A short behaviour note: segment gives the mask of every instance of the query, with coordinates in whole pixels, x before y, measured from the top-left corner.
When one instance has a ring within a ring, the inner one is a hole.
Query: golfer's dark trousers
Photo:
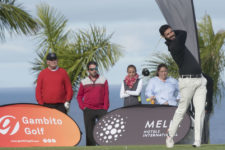
[[[97,120],[98,120],[105,114],[106,114],[107,111],[103,109],[99,109],[95,110],[87,108],[86,107],[83,111],[84,115],[84,121],[86,133],[86,144],[87,146],[91,146],[96,145],[96,143],[94,139],[93,132],[94,126]]]
[[[50,104],[44,103],[44,106],[51,108],[57,109],[58,110],[66,114],[67,114],[67,111],[64,105],[64,103],[60,103]]]

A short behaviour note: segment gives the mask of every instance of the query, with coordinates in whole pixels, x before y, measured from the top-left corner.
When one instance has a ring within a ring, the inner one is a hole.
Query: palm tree
[[[15,0],[0,0],[0,40],[4,41],[5,39],[5,31],[8,31],[11,35],[15,33],[18,34],[23,34],[28,35],[26,34],[34,33],[37,29],[37,24],[32,18],[23,8],[21,4],[17,4],[16,5]]]
[[[215,34],[213,30],[212,23],[211,19],[209,15],[205,15],[200,23],[198,23],[198,34],[200,53],[202,71],[210,76],[214,81],[214,101],[217,102],[217,100],[221,101],[222,95],[222,90],[224,86],[224,80],[223,82],[222,77],[221,73],[223,72],[225,65],[225,59],[224,50],[222,49],[225,41],[225,32],[221,30],[221,31]],[[168,67],[169,71],[169,75],[175,77],[176,79],[179,75],[178,74],[178,68],[176,64],[172,58],[170,54],[161,53],[163,54],[152,54],[154,55],[153,59],[149,60],[147,60],[145,66],[146,66],[150,69],[152,73],[150,74],[154,74],[155,71],[157,66],[161,63],[165,63]]]
[[[107,70],[117,62],[122,55],[121,51],[120,46],[111,42],[112,34],[107,35],[105,28],[94,26],[90,26],[90,30],[80,30],[76,32],[69,31],[65,32],[66,28],[67,19],[61,14],[54,9],[52,9],[46,4],[42,4],[37,7],[38,9],[38,17],[39,17],[37,21],[40,26],[40,31],[36,35],[38,42],[38,48],[37,53],[38,57],[34,60],[33,67],[34,72],[38,73],[46,67],[45,59],[47,52],[55,52],[58,56],[59,66],[67,70],[74,88],[75,90],[78,85],[79,81],[87,75],[86,64],[92,60],[96,61],[99,65],[100,72]]]
[[[219,97],[220,101],[222,97],[222,90],[221,90],[224,86],[224,82],[223,82],[221,73],[223,72],[225,65],[225,59],[224,50],[222,49],[225,41],[225,32],[221,30],[222,31],[215,34],[216,33],[214,33],[211,19],[209,15],[205,15],[201,23],[198,23],[198,32],[200,53],[201,61],[201,65],[203,72],[204,72],[213,78],[214,82],[214,90],[215,95]]]
[[[32,69],[33,71],[38,73],[38,72],[47,67],[46,61],[45,60],[47,53],[51,52],[55,52],[56,53],[61,50],[64,50],[66,46],[65,47],[67,40],[68,42],[68,36],[70,33],[70,31],[66,32],[64,32],[68,21],[63,15],[58,12],[53,8],[51,9],[49,5],[43,3],[37,6],[37,14],[38,18],[36,20],[40,28],[39,31],[35,34],[35,38],[37,41],[37,46],[38,44],[37,51],[36,51],[38,56],[35,60],[33,64],[35,65]]]
[[[66,49],[60,53],[60,55],[67,59],[65,59],[61,60],[63,68],[66,68],[71,78],[73,84],[78,82],[87,75],[87,71],[86,66],[89,61],[93,60],[97,62],[98,64],[99,71],[102,72],[103,70],[107,70],[117,62],[122,55],[122,53],[119,45],[110,42],[111,38],[113,34],[106,35],[106,29],[104,28],[94,26],[90,26],[90,29],[88,30],[83,31],[81,30],[76,33],[75,32],[74,40],[73,44],[70,45],[70,48]]]

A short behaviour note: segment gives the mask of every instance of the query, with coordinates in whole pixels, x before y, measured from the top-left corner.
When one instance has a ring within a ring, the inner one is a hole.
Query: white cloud
[[[126,69],[127,65],[132,64],[136,65],[140,72],[143,63],[147,59],[151,59],[151,52],[164,51],[168,51],[164,44],[164,40],[160,40],[158,29],[161,24],[166,23],[159,9],[154,0],[85,0],[69,0],[65,1],[59,0],[18,0],[17,3],[22,3],[26,10],[30,11],[36,17],[36,5],[41,2],[45,2],[57,9],[68,18],[68,29],[78,30],[79,29],[88,29],[90,24],[106,27],[108,33],[114,33],[112,41],[123,46],[125,51],[125,55],[110,71],[104,74],[110,79],[110,83],[119,85],[126,74]],[[36,57],[35,52],[36,46],[31,36],[23,37],[25,36],[17,36],[13,38],[7,36],[6,42],[0,44],[0,68],[1,70],[0,87],[19,86],[33,86],[34,76],[30,71],[31,66],[30,62]],[[224,0],[198,0],[194,1],[195,7],[196,17],[199,22],[206,12],[211,16],[215,32],[225,27],[224,12]]]
[[[46,3],[55,8],[61,12],[63,12],[64,15],[71,20],[78,22],[82,22],[105,21],[112,22],[120,20],[120,21],[127,20],[132,20],[135,18],[148,18],[150,13],[151,14],[156,12],[156,11],[160,12],[159,11],[154,0],[148,1],[150,0],[140,0],[142,1],[136,0],[102,0],[75,0],[77,1],[71,0],[64,1],[48,0],[21,0],[21,2],[27,7],[25,8],[30,8],[34,9],[34,5],[40,4],[40,2],[42,2]],[[154,14],[152,18],[153,20],[153,18],[157,19],[157,18]]]
[[[0,63],[1,76],[0,81],[0,86],[1,88],[12,87],[29,87],[34,86],[33,82],[35,78],[35,77],[34,73],[33,75],[30,69],[31,68],[31,64],[27,63]]]
[[[131,53],[137,51],[135,52],[143,50],[144,42],[140,40],[137,36],[133,35],[125,35],[127,36],[123,36],[118,39],[120,42],[121,40],[121,43],[123,46],[126,52],[127,53]]]
[[[4,45],[0,45],[1,52],[4,52],[2,53],[10,51],[13,52],[18,52],[23,53],[27,52],[27,50],[24,46],[20,45],[17,45],[13,44],[15,45],[3,44]]]
[[[21,36],[17,35],[11,36],[10,37],[8,33],[6,35],[6,40],[1,43],[0,46],[0,54],[1,52],[0,59],[0,63],[7,62],[26,62],[30,61],[34,58],[35,54],[35,47],[33,37],[28,35],[29,36]]]
[[[94,24],[97,26],[104,27],[106,27],[107,31],[107,35],[108,34],[114,33],[112,39],[113,42],[122,45],[127,52],[135,52],[139,51],[140,52],[145,52],[143,51],[154,49],[157,43],[157,42],[160,38],[158,30],[158,25],[165,23],[162,21],[150,21],[142,20],[138,21],[132,20],[134,21],[126,21],[110,23],[108,22],[102,22],[98,24]],[[80,27],[85,30],[89,29],[89,25],[85,24],[86,23],[76,24],[74,23],[69,25],[69,28],[73,30],[73,31],[77,31]]]

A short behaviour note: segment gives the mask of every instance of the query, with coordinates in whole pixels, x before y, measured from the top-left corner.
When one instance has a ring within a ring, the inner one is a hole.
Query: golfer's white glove
[[[65,107],[67,111],[69,111],[70,105],[70,103],[69,102],[65,102],[64,104],[64,108]]]

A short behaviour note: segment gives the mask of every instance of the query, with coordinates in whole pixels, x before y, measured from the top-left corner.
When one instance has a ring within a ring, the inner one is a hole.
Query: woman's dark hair
[[[129,68],[134,68],[134,69],[136,73],[136,67],[135,66],[131,64],[131,66],[130,64],[127,68],[127,73]]]
[[[97,68],[98,64],[94,61],[90,61],[89,63],[88,61],[87,68],[88,70],[89,68],[90,65],[95,65]]]
[[[167,24],[163,25],[159,28],[160,35],[161,34],[163,36],[164,36],[164,32],[169,28],[172,28]]]
[[[159,76],[158,71],[159,73],[159,70],[163,67],[167,69],[168,71],[168,69],[167,65],[162,63],[163,64],[159,64],[157,68],[156,76]]]

